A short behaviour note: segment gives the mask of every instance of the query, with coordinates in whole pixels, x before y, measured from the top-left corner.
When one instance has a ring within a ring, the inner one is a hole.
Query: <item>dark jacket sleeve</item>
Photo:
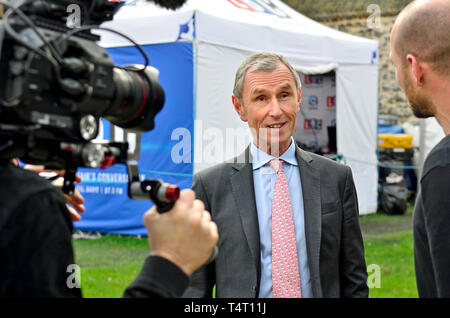
[[[145,298],[156,297],[173,298],[181,296],[189,284],[189,277],[177,266],[168,260],[158,256],[149,256],[145,261],[143,266],[139,274],[132,283],[128,286],[123,295],[124,298]]]
[[[357,195],[352,175],[350,168],[348,168],[343,195],[343,209],[342,242],[340,260],[341,297],[346,298],[367,298],[369,294],[369,290],[367,284],[367,271],[365,259],[363,240],[359,223],[359,213]]]
[[[192,274],[191,278],[191,282],[183,297],[190,298],[211,298],[213,294],[213,288],[215,284],[215,261],[201,267]],[[201,200],[205,206],[205,210],[211,212],[209,202],[200,176],[201,175],[197,174],[194,176],[192,188],[195,193],[197,199]]]
[[[450,188],[450,165],[433,168],[421,181],[421,187],[424,210],[424,215],[425,225],[428,235],[429,245],[433,268],[428,269],[434,272],[435,284],[437,291],[437,297],[450,297],[450,240],[450,196],[448,191]]]

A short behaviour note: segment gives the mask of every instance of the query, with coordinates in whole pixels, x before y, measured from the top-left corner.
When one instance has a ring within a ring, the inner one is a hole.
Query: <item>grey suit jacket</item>
[[[296,146],[296,156],[298,161],[303,194],[305,216],[305,234],[313,297],[368,297],[367,276],[362,235],[360,230],[357,197],[350,168],[320,156],[306,152]],[[216,285],[216,297],[251,298],[257,297],[260,278],[260,242],[258,220],[254,192],[252,167],[249,146],[244,153],[232,160],[204,170],[195,175],[192,188],[196,192],[196,197],[204,202],[206,210],[211,211],[212,219],[217,223],[219,234],[219,255],[213,263],[204,266],[193,273],[190,285],[183,297],[212,297],[213,286]]]

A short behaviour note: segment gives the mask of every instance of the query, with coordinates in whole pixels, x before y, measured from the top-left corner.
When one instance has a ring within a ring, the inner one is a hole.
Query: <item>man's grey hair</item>
[[[251,72],[262,71],[267,72],[271,72],[275,70],[280,62],[284,64],[288,68],[292,75],[295,81],[297,91],[301,86],[301,82],[299,76],[297,72],[290,63],[288,59],[282,55],[274,53],[266,52],[261,52],[250,55],[246,58],[241,64],[236,73],[235,82],[233,91],[233,95],[242,101],[242,94],[244,79],[247,72],[251,67]]]

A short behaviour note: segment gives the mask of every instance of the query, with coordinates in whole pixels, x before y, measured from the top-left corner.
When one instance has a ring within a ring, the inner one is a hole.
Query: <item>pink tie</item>
[[[277,160],[273,160],[269,163],[275,170],[277,174],[273,193],[272,204],[272,272],[273,298],[301,298],[301,290],[297,251],[295,236],[295,232],[293,220],[293,216],[287,180],[282,168],[283,161]]]

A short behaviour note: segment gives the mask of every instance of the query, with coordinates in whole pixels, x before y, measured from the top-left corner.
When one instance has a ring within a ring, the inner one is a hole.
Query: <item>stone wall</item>
[[[376,40],[379,42],[379,114],[398,115],[399,125],[406,121],[411,122],[417,121],[413,115],[407,102],[404,93],[397,83],[396,78],[395,69],[389,57],[390,49],[390,33],[396,17],[395,12],[388,15],[381,16],[380,21],[380,27],[369,28],[367,22],[367,17],[363,16],[348,16],[344,18],[340,17],[330,18],[321,18],[319,22],[340,31],[359,36]]]

